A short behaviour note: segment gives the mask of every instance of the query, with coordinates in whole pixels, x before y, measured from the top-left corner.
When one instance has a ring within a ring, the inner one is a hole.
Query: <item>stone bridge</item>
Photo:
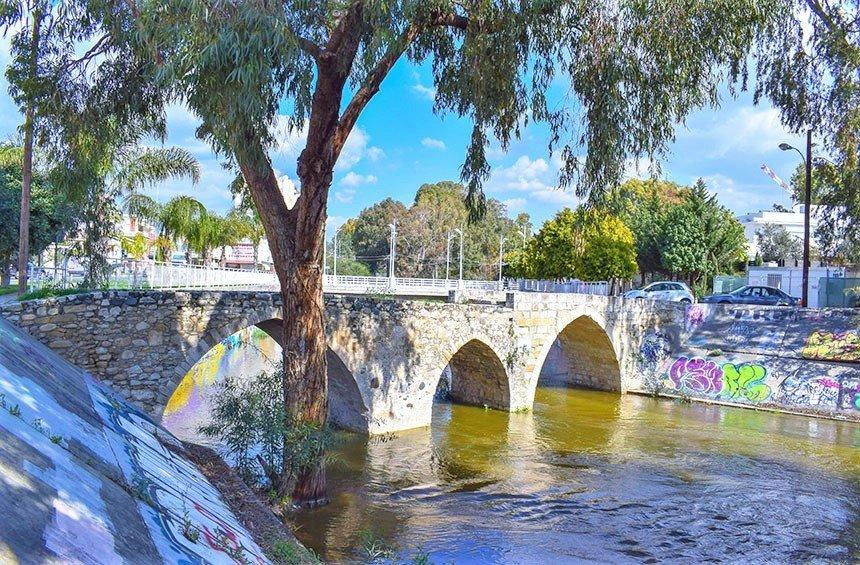
[[[326,296],[330,411],[334,422],[359,431],[379,433],[429,425],[436,386],[447,366],[451,372],[451,396],[455,401],[510,411],[530,410],[541,371],[548,357],[565,384],[621,392],[642,388],[635,361],[643,332],[652,327],[683,326],[684,308],[671,304],[572,294],[507,293],[503,302],[478,304],[388,300],[365,297]],[[242,328],[257,326],[279,341],[282,312],[279,294],[262,292],[201,292],[108,291],[6,305],[0,313],[76,365],[88,370],[158,419],[172,393],[190,368],[215,345]]]

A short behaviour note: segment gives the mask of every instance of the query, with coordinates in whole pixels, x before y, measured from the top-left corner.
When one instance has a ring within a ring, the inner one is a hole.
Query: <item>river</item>
[[[586,560],[619,562],[698,561],[855,561],[860,559],[860,425],[727,407],[567,388],[539,388],[533,413],[513,414],[462,405],[438,404],[430,428],[369,439],[345,434],[327,471],[332,504],[318,509],[298,511],[292,518],[298,538],[330,562],[367,562],[373,556],[388,555],[387,561],[449,563],[557,563]]]

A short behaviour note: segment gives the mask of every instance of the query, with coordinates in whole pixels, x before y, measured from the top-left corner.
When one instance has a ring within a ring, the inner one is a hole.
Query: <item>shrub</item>
[[[22,295],[18,300],[22,301],[40,299],[63,296],[87,292],[89,291],[80,287],[62,288],[57,286],[48,285],[28,292]]]
[[[288,494],[299,475],[322,464],[326,449],[330,446],[333,436],[328,428],[312,423],[297,420],[285,412],[282,392],[283,372],[282,365],[278,364],[274,371],[261,373],[248,379],[226,378],[214,400],[211,423],[200,428],[200,432],[223,443],[234,460],[242,478],[252,486],[271,491],[275,500],[288,500]]]

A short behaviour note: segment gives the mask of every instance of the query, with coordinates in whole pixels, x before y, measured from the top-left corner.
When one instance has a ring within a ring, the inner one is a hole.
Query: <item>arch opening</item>
[[[545,356],[540,372],[538,382],[538,387],[571,387],[620,392],[622,390],[620,369],[614,348],[605,330],[596,322],[588,316],[581,316],[568,324],[558,335]]]
[[[472,339],[459,348],[451,358],[441,377],[437,390],[437,398],[447,390],[447,398],[453,402],[457,403],[489,407],[508,411],[510,406],[510,393],[507,373],[504,366],[498,356],[488,345],[477,339]]]
[[[219,390],[229,378],[240,387],[250,385],[249,380],[263,372],[274,372],[279,366],[282,354],[280,345],[282,321],[278,319],[270,319],[232,333],[203,354],[181,378],[172,393],[162,413],[161,423],[178,438],[188,442],[208,445],[213,441],[199,432],[199,428],[211,422],[211,416]],[[326,355],[329,386],[328,391],[329,420],[334,426],[351,431],[368,433],[368,413],[355,378],[340,358],[331,348],[327,348]]]

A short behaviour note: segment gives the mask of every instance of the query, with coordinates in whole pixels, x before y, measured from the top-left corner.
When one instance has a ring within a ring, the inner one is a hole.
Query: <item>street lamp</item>
[[[396,250],[395,246],[396,232],[396,219],[389,226],[391,231],[390,240],[390,264],[389,268],[390,278],[390,285],[393,291],[395,283],[395,256]]]
[[[498,280],[501,285],[502,279],[503,257],[503,248],[505,240],[504,236],[500,236],[499,260],[499,276]]]
[[[804,221],[803,259],[802,274],[802,307],[808,307],[809,270],[810,266],[810,213],[811,203],[812,173],[811,169],[812,163],[812,130],[808,130],[806,142],[806,156],[798,149],[786,143],[780,143],[779,148],[783,151],[795,150],[804,162],[805,170]]]
[[[343,224],[337,228],[334,234],[333,241],[333,276],[337,277],[337,269],[338,239],[338,232],[342,229],[344,225]]]
[[[446,254],[446,280],[450,279],[449,278],[450,264],[450,248],[452,236],[452,232],[449,231],[447,235]]]
[[[463,275],[463,232],[459,229],[455,229],[454,232],[458,233],[460,237],[459,256],[459,275],[458,280],[460,281],[460,285],[462,285]]]

